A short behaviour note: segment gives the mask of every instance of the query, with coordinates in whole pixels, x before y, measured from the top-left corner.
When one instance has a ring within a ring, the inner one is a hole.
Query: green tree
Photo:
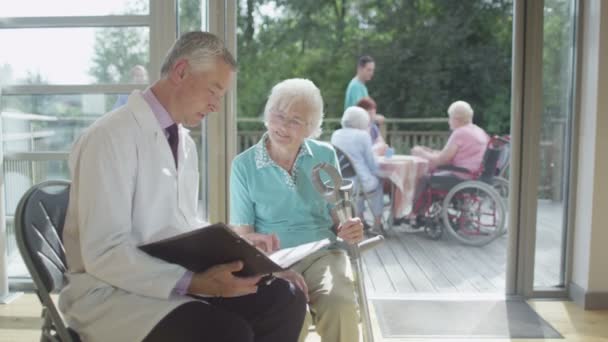
[[[130,70],[137,65],[142,65],[148,68],[148,59],[149,43],[148,30],[140,28],[128,28],[119,27],[115,28],[107,28],[99,29],[95,38],[93,65],[90,70],[90,74],[95,77],[97,83],[130,83]]]
[[[379,105],[379,111],[390,117],[431,117],[444,116],[447,106],[454,100],[461,99],[469,101],[475,108],[477,122],[491,132],[506,133],[509,129],[512,2],[499,0],[474,0],[460,1],[438,0],[315,0],[307,1],[285,0],[240,0],[238,46],[240,69],[238,77],[238,112],[240,116],[257,116],[261,114],[268,92],[272,85],[285,78],[304,77],[312,80],[322,89],[328,117],[341,116],[345,86],[354,75],[357,57],[364,54],[372,55],[376,60],[376,75],[368,87]],[[262,6],[271,6],[276,10],[268,16],[261,13]]]

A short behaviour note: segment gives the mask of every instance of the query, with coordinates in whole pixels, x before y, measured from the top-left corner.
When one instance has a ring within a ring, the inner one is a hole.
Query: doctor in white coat
[[[69,204],[63,235],[69,271],[67,275],[69,283],[60,295],[59,306],[70,326],[77,331],[83,341],[147,341],[296,341],[304,318],[305,296],[286,281],[277,278],[271,285],[255,286],[261,277],[239,278],[232,275],[242,267],[240,262],[218,265],[204,272],[194,274],[180,266],[154,258],[139,250],[138,246],[200,227],[205,224],[197,216],[199,177],[196,147],[184,126],[197,125],[208,113],[216,111],[236,69],[236,62],[217,37],[205,32],[191,32],[181,36],[168,53],[161,70],[161,78],[144,92],[136,91],[131,94],[126,105],[105,115],[94,123],[75,143],[69,160],[72,179]],[[201,295],[205,300],[196,299],[189,294]]]

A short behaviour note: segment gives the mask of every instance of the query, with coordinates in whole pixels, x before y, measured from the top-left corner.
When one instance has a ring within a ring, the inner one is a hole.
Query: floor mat
[[[516,300],[420,300],[372,299],[382,335],[386,338],[397,337],[448,337],[461,338],[465,337],[482,338],[564,338],[544,320],[524,301]]]

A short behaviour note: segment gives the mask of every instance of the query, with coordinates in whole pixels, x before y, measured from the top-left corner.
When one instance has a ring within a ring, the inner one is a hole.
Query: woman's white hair
[[[205,71],[214,67],[217,60],[220,59],[236,71],[237,67],[236,61],[232,55],[226,48],[223,42],[216,36],[208,32],[194,31],[183,34],[173,45],[167,54],[161,67],[161,76],[165,77],[178,60],[183,58],[187,60],[194,70]]]
[[[364,109],[360,107],[356,106],[351,106],[346,109],[343,114],[341,121],[342,127],[347,128],[352,128],[364,130],[368,129],[370,120],[369,113]]]
[[[473,118],[474,112],[471,106],[467,102],[463,101],[456,101],[451,104],[448,109],[447,112],[450,117],[457,119],[464,123],[471,123]]]
[[[302,118],[307,121],[309,130],[308,137],[315,138],[320,136],[323,119],[324,115],[323,110],[323,100],[320,91],[313,82],[307,79],[297,78],[282,81],[273,87],[266,103],[264,111],[264,121],[266,126],[268,126],[269,117],[271,113],[279,111],[287,113],[293,105],[297,104],[307,109],[306,113],[301,113],[306,117]]]

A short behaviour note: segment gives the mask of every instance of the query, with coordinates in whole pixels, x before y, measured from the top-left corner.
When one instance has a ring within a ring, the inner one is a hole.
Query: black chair
[[[62,236],[69,195],[70,181],[46,181],[34,186],[27,191],[19,202],[15,215],[15,234],[20,253],[30,273],[36,289],[36,293],[42,305],[42,316],[43,320],[41,341],[74,342],[80,342],[79,336],[65,324],[50,295],[52,293],[58,293],[66,283],[64,274],[67,269]]]

